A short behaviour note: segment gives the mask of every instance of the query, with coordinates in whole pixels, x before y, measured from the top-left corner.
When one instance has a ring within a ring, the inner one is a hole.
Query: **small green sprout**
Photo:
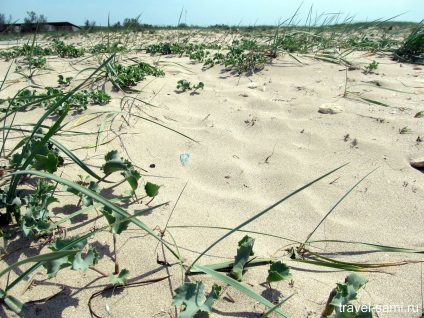
[[[368,65],[364,67],[364,73],[366,74],[371,73],[378,68],[379,63],[374,60],[373,62]]]
[[[406,126],[401,129],[399,129],[399,133],[402,134],[407,134],[412,133],[412,130]]]

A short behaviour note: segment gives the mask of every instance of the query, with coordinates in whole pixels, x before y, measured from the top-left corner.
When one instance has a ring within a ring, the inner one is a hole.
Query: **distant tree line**
[[[42,14],[38,15],[35,11],[27,11],[27,17],[24,18],[24,22],[21,26],[20,32],[29,32],[44,31],[47,21],[47,17]],[[15,31],[10,27],[17,22],[13,20],[11,14],[7,20],[5,14],[0,13],[0,31],[4,32],[7,31]]]

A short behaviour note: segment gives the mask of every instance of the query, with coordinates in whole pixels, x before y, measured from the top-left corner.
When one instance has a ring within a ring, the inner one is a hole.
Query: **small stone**
[[[336,104],[332,103],[323,103],[319,108],[318,112],[325,114],[335,114],[340,113],[344,111],[341,107]]]
[[[243,97],[248,97],[248,95],[249,94],[243,93],[239,95]]]
[[[251,89],[253,89],[257,88],[258,85],[256,84],[258,83],[252,82],[246,86]]]
[[[419,157],[421,158],[411,160],[410,165],[415,168],[418,169],[424,169],[424,157]]]

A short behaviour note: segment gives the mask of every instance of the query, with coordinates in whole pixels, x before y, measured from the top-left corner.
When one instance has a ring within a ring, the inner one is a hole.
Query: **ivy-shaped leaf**
[[[72,266],[67,255],[64,257],[55,260],[44,262],[43,267],[47,269],[48,278],[56,277],[55,276],[61,269]]]
[[[292,278],[292,274],[288,272],[291,270],[288,266],[280,261],[271,264],[268,274],[267,281],[268,283],[275,282],[287,279]]]
[[[125,285],[127,281],[127,279],[130,273],[127,269],[122,269],[120,273],[118,275],[114,275],[112,272],[109,276],[109,282],[115,286],[118,285]]]
[[[72,193],[81,197],[81,201],[83,204],[83,205],[87,207],[93,205],[94,201],[93,201],[92,197],[88,196],[89,195],[84,194],[72,187],[67,186],[64,186],[62,191],[66,191]],[[97,182],[91,181],[90,182],[88,186],[88,189],[96,193],[99,193],[100,191],[100,187]]]
[[[126,181],[130,184],[131,188],[135,191],[137,189],[138,185],[138,181],[141,177],[140,173],[134,169],[132,168],[129,169],[121,173],[124,177]]]
[[[349,302],[357,299],[357,291],[363,286],[367,283],[367,279],[356,273],[353,273],[347,276],[344,283],[337,283],[337,287],[335,289],[336,294],[334,296],[331,300],[330,305],[334,306],[335,314],[330,317],[333,318],[372,318],[372,312],[370,307],[365,310],[364,311],[361,305],[359,312],[356,307]]]
[[[18,222],[23,233],[26,238],[36,233],[40,233],[46,231],[50,229],[49,216],[49,212],[48,207],[51,203],[55,202],[59,202],[56,198],[52,196],[55,186],[46,181],[38,179],[35,193],[32,194],[25,197],[25,200],[27,204],[26,211],[25,215],[21,216]]]
[[[160,186],[152,183],[151,182],[147,182],[145,186],[145,190],[146,194],[150,197],[154,197],[157,196]]]
[[[212,312],[212,307],[214,303],[219,297],[221,291],[221,287],[215,284],[214,284],[210,293],[207,298],[204,293],[204,286],[202,282],[197,282],[195,283],[186,283],[181,286],[175,290],[175,295],[173,298],[172,305],[180,305],[184,306],[183,310],[179,313],[181,318],[192,318],[196,314],[201,311],[208,312]]]
[[[82,270],[87,263],[91,260],[93,262],[87,266],[94,265],[97,260],[97,252],[92,251],[88,250],[85,260],[82,259],[81,252],[60,258],[55,260],[49,261],[44,262],[43,267],[47,269],[48,278],[55,277],[59,270],[64,268],[74,266]],[[57,251],[75,241],[78,237],[63,239],[59,238],[53,243],[48,248],[53,251]],[[74,245],[71,250],[78,250],[83,249],[87,242],[87,240],[82,240]]]
[[[37,170],[43,170],[52,173],[56,171],[58,166],[60,166],[58,156],[51,151],[45,156],[46,155],[41,155],[39,154],[35,155],[34,160],[32,163],[32,167]]]
[[[121,233],[125,230],[126,230],[130,221],[130,220],[125,221],[114,224],[115,223],[123,219],[124,219],[124,217],[118,213],[117,213],[108,207],[104,206],[100,209],[101,213],[105,216],[110,226],[111,225],[112,225],[111,230],[112,233],[120,234]]]
[[[237,255],[235,256],[235,260],[231,273],[238,281],[241,281],[243,276],[243,269],[248,260],[250,255],[252,254],[253,246],[255,240],[249,236],[245,236],[239,243],[239,247],[237,251]]]
[[[89,196],[85,194],[81,194],[82,203],[87,207],[93,205],[94,202],[93,201],[92,197]],[[99,193],[100,191],[100,187],[97,182],[91,181],[89,184],[88,189],[96,193]]]
[[[346,277],[345,282],[346,284],[350,285],[357,291],[369,281],[364,277],[356,273],[352,273]]]
[[[112,151],[111,151],[105,155],[105,159],[106,163],[102,166],[102,168],[105,174],[108,175],[114,172],[119,171],[124,171],[129,169],[133,166],[132,165],[128,160],[125,160],[118,155],[118,151],[114,150]]]
[[[90,246],[83,260],[82,255],[81,253],[77,253],[73,259],[72,262],[72,270],[76,270],[81,269],[84,273],[90,266],[94,266],[98,261],[98,252],[94,247]]]

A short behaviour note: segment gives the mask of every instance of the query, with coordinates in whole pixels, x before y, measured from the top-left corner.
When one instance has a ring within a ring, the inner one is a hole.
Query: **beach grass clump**
[[[419,64],[424,64],[424,21],[418,24],[413,30],[406,38],[403,42],[400,48],[395,51],[395,58],[404,61],[408,61]]]

